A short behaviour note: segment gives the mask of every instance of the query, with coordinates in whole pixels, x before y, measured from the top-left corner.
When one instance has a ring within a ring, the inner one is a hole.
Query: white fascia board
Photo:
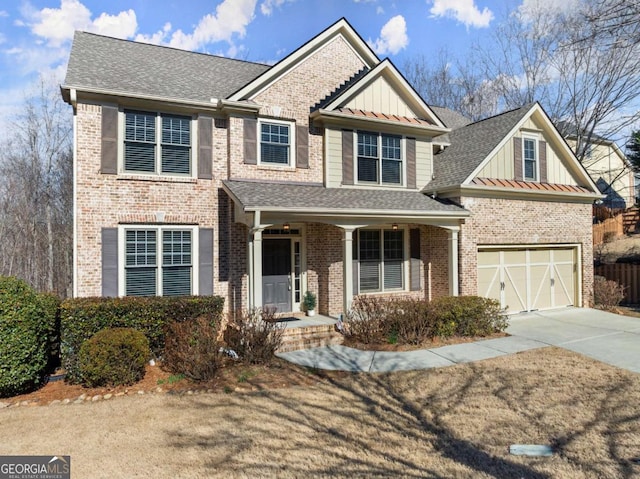
[[[194,106],[202,109],[211,110],[217,110],[219,106],[208,101],[200,101],[176,98],[171,98],[160,96],[147,95],[121,91],[102,89],[77,87],[64,85],[60,88],[64,91],[75,91],[78,98],[82,96],[87,97],[109,97],[126,98],[134,100],[140,100],[156,102],[160,102],[168,105],[181,106]]]
[[[278,213],[301,214],[312,216],[329,216],[352,217],[375,217],[396,218],[400,220],[408,218],[441,218],[462,219],[469,216],[470,212],[463,210],[454,212],[446,211],[442,211],[390,210],[381,210],[346,208],[335,208],[316,210],[308,208],[282,207],[254,206],[244,207],[244,212],[260,211],[266,213]]]
[[[237,101],[248,98],[253,98],[273,83],[303,60],[336,36],[342,35],[362,62],[371,69],[381,61],[371,49],[354,30],[346,20],[343,18],[302,46],[251,82],[232,95],[227,99]]]

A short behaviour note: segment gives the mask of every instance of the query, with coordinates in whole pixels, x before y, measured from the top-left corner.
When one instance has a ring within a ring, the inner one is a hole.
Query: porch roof
[[[245,212],[258,211],[269,212],[350,215],[362,215],[409,216],[413,217],[418,216],[448,218],[463,218],[469,215],[468,211],[446,200],[436,200],[418,191],[404,190],[352,188],[328,188],[318,184],[300,184],[252,181],[244,180],[224,180],[223,184],[225,189]]]

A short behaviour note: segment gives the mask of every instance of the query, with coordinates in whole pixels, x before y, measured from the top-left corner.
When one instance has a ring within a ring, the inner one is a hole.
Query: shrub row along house
[[[77,32],[62,93],[74,110],[75,148],[75,193],[74,296],[218,294],[225,298],[227,310],[272,305],[282,312],[298,312],[307,289],[317,294],[319,313],[336,316],[348,310],[356,294],[403,295],[430,299],[445,295],[478,295],[496,298],[511,311],[588,304],[593,282],[591,211],[598,189],[537,102],[458,129],[453,112],[428,106],[388,59],[382,61],[343,18],[275,65],[270,66]]]

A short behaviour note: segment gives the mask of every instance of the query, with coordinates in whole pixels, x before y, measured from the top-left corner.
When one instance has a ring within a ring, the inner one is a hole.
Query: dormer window
[[[523,138],[523,163],[524,181],[538,181],[538,161],[537,140],[532,138]]]
[[[401,146],[402,140],[401,136],[364,132],[357,132],[357,179],[358,183],[370,183],[388,185],[401,185],[403,181],[402,150]]]

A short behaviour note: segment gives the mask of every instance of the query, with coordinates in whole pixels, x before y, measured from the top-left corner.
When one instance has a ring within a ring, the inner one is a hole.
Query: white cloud
[[[382,28],[380,33],[380,37],[374,41],[369,40],[369,44],[377,54],[383,55],[388,53],[395,54],[406,47],[409,42],[406,30],[406,23],[404,17],[401,15],[397,15],[389,20]]]
[[[261,13],[266,16],[270,16],[272,13],[274,8],[280,8],[284,3],[297,1],[295,0],[264,0],[260,6]]]
[[[382,6],[378,6],[376,9],[376,14],[380,15],[383,14],[384,14],[384,10]]]
[[[160,44],[164,43],[168,35],[172,28],[171,23],[166,22],[162,29],[150,35],[146,34],[137,34],[134,41],[153,44]]]
[[[486,7],[481,12],[476,5],[474,0],[433,0],[433,5],[430,11],[432,16],[437,17],[452,18],[462,23],[468,27],[474,27],[479,28],[488,27],[491,21],[494,17],[493,12]]]
[[[235,34],[242,38],[246,32],[246,27],[253,19],[257,0],[225,0],[217,6],[215,14],[209,14],[203,17],[195,28],[193,32],[188,34],[180,30],[175,31],[172,36],[169,45],[173,47],[189,50],[196,50],[209,43],[220,41],[227,41],[231,43],[233,35]]]
[[[7,11],[1,10],[0,11],[0,18],[3,17],[8,17],[9,15]]]
[[[89,9],[78,0],[61,0],[59,8],[44,8],[38,11],[28,4],[23,7],[22,12],[26,20],[24,24],[28,25],[34,34],[42,38],[52,47],[57,47],[72,39],[75,30],[83,30],[123,38],[129,38],[133,36],[137,28],[137,20],[134,10],[123,11],[116,15],[111,15],[104,13],[94,20],[91,19],[92,15]]]

